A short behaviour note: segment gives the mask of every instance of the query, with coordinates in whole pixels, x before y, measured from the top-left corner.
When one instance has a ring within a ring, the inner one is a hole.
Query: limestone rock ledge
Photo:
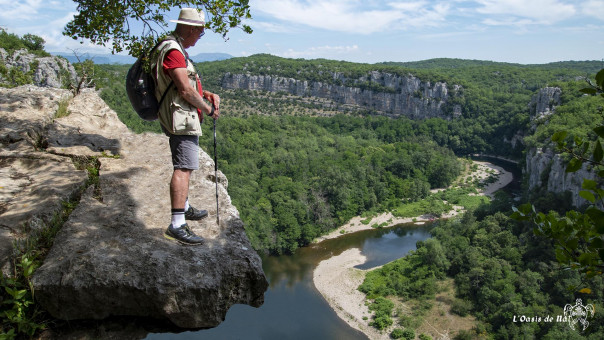
[[[189,198],[193,206],[209,210],[210,215],[205,220],[189,222],[192,229],[207,240],[203,246],[184,246],[165,238],[163,234],[170,221],[169,185],[172,169],[167,137],[156,134],[134,134],[128,130],[95,92],[86,91],[72,99],[68,107],[69,116],[54,119],[41,107],[52,107],[46,101],[57,101],[62,90],[20,87],[15,89],[1,89],[0,97],[17,99],[1,109],[2,123],[0,129],[3,147],[0,170],[13,171],[3,165],[17,163],[36,155],[44,155],[35,159],[60,159],[71,171],[56,175],[55,180],[69,182],[60,188],[77,187],[82,181],[82,171],[72,167],[71,158],[99,156],[99,183],[97,187],[91,186],[83,193],[79,204],[57,235],[53,246],[43,264],[35,273],[33,279],[37,301],[55,317],[66,320],[87,319],[102,319],[112,316],[141,316],[168,320],[176,326],[186,328],[216,327],[224,318],[231,305],[240,303],[257,307],[262,305],[268,284],[262,269],[260,257],[251,247],[236,208],[232,205],[226,189],[228,184],[225,176],[218,172],[220,226],[216,222],[214,164],[210,156],[200,149],[201,168],[192,176]],[[6,217],[17,205],[31,199],[25,206],[37,207],[35,198],[22,194],[1,202],[4,209],[0,210],[1,241],[18,239],[21,235],[16,222],[7,227]],[[36,126],[19,127],[18,113],[13,107],[43,116]],[[15,188],[27,188],[28,193],[35,192],[35,183],[30,181],[26,184],[13,184]],[[36,94],[32,105],[19,104],[27,101],[29,91]],[[42,172],[35,163],[21,171]],[[70,193],[52,196],[54,205]],[[51,183],[39,183],[45,185],[48,192],[53,192]],[[35,211],[21,216],[39,216]],[[38,136],[30,141],[31,130]],[[11,176],[16,180],[23,180],[22,176]],[[119,154],[119,158],[106,157]],[[42,193],[35,197],[44,198]]]

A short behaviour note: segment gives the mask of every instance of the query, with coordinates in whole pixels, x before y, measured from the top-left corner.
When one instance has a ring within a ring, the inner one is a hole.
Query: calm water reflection
[[[364,335],[350,327],[335,314],[313,285],[312,272],[319,262],[332,256],[338,255],[349,248],[359,248],[367,258],[367,262],[358,268],[365,269],[381,265],[403,256],[410,250],[415,249],[416,242],[430,237],[428,226],[400,226],[392,228],[359,232],[300,249],[293,256],[263,257],[263,267],[270,285],[265,295],[265,304],[258,309],[244,305],[235,305],[229,311],[224,322],[216,328],[205,330],[175,334],[149,334],[147,339],[244,339],[248,340],[263,339],[367,339]]]

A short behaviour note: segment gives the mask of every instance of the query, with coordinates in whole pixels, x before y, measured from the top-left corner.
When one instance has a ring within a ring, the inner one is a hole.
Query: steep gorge
[[[562,194],[566,192],[570,193],[571,205],[578,207],[590,203],[578,194],[582,189],[583,179],[598,181],[598,177],[596,173],[588,163],[583,164],[582,168],[575,172],[567,173],[566,170],[567,161],[560,153],[556,152],[553,143],[548,141],[543,147],[530,147],[526,150],[525,165],[524,173],[528,184],[528,189],[532,191],[541,188],[553,193]],[[555,114],[556,109],[561,103],[561,98],[562,90],[557,87],[546,87],[540,90],[533,97],[529,106],[531,118],[531,124],[529,133],[534,133],[537,124],[547,122],[548,117]]]
[[[332,82],[310,81],[271,75],[259,75],[247,73],[234,74],[229,72],[224,75],[221,83],[222,87],[228,89],[255,90],[271,92],[282,92],[301,97],[312,97],[325,99],[343,107],[368,110],[392,117],[404,116],[416,119],[422,119],[436,117],[452,119],[462,115],[461,105],[455,103],[455,99],[463,95],[463,88],[458,85],[450,85],[440,82],[423,81],[412,75],[402,76],[395,74],[377,71],[372,71],[359,78],[348,78],[341,73],[335,72],[331,73]]]

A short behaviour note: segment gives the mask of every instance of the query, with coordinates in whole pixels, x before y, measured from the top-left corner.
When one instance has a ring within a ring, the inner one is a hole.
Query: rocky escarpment
[[[11,80],[10,73],[16,71],[21,74],[31,78],[32,83],[38,86],[60,88],[77,82],[77,75],[73,66],[64,58],[54,56],[44,57],[38,57],[24,49],[14,51],[13,53],[9,53],[0,47],[0,65],[4,65],[4,72],[0,72],[0,84],[10,84]]]
[[[529,105],[529,109],[532,121],[533,120],[541,118],[546,117],[554,113],[556,106],[560,105],[561,95],[562,92],[560,88],[556,87],[546,87],[541,89],[533,96]]]
[[[172,169],[167,137],[155,134],[134,134],[123,125],[95,92],[87,90],[74,98],[65,90],[25,86],[12,89],[0,89],[0,139],[2,146],[0,153],[0,246],[3,269],[6,275],[12,258],[12,242],[21,240],[45,227],[62,208],[62,203],[69,198],[80,197],[79,203],[55,238],[54,244],[41,267],[36,270],[33,280],[36,300],[55,317],[66,320],[85,319],[102,319],[112,316],[140,316],[167,320],[176,326],[189,328],[214,327],[223,320],[230,306],[238,303],[259,306],[263,303],[263,295],[268,285],[261,266],[261,260],[249,243],[237,210],[231,203],[227,190],[227,178],[218,171],[220,226],[216,222],[216,208],[213,160],[200,149],[201,168],[193,174],[189,198],[193,205],[210,211],[210,218],[190,223],[191,228],[206,239],[204,246],[188,247],[162,237],[170,221],[169,184]],[[82,190],[88,182],[88,173],[75,165],[85,160],[96,160],[98,171],[98,183]],[[55,114],[61,101],[68,100],[68,116],[57,118]]]
[[[462,95],[462,88],[458,84],[450,87],[445,83],[439,82],[434,83],[422,81],[418,78],[411,75],[405,76],[376,71],[372,71],[366,75],[357,79],[349,79],[340,73],[332,73],[333,82],[313,82],[269,75],[236,74],[226,73],[222,79],[222,87],[229,89],[258,90],[273,92],[285,92],[295,96],[323,98],[340,105],[377,111],[389,116],[397,117],[402,116],[418,119],[434,117],[454,118],[462,114],[460,104],[455,104],[452,99]]]
[[[578,194],[582,189],[583,179],[588,179],[596,181],[599,179],[596,174],[586,162],[581,169],[572,173],[565,173],[567,162],[558,154],[554,153],[551,149],[533,148],[528,151],[526,157],[526,167],[525,169],[528,180],[529,190],[533,190],[540,187],[544,187],[550,192],[561,194],[566,192],[570,193],[571,203],[576,207],[580,207],[585,204],[590,203]]]
[[[586,162],[578,172],[566,173],[565,171],[567,162],[558,154],[553,151],[554,146],[550,143],[547,147],[541,148],[530,148],[526,153],[526,164],[525,171],[528,182],[529,190],[533,190],[540,187],[544,187],[547,191],[555,193],[570,193],[571,202],[575,207],[579,207],[590,202],[579,196],[582,186],[583,179],[597,180],[596,174]],[[560,105],[561,89],[556,87],[547,87],[540,90],[533,97],[529,105],[530,111],[530,116],[533,123],[531,128],[534,132],[536,121],[545,119],[549,116],[555,113],[556,106]]]

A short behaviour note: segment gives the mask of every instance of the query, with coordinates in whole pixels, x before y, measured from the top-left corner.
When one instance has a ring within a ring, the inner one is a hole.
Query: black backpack
[[[126,79],[126,91],[132,106],[139,116],[143,119],[149,121],[153,121],[158,119],[159,109],[166,95],[172,86],[173,82],[172,80],[158,103],[155,94],[156,82],[151,72],[145,72],[143,65],[146,54],[143,53],[137,60],[129,70]],[[159,41],[147,55],[152,56],[152,52],[163,42],[170,39]]]

